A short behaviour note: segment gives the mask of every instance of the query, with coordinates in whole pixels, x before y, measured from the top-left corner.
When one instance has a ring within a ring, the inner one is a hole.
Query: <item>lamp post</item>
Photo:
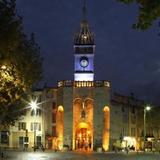
[[[144,132],[143,137],[144,135],[143,140],[144,138],[144,145],[143,143],[144,147],[143,146],[144,150],[145,152],[145,146],[146,132],[146,112],[151,110],[151,107],[150,106],[146,106],[145,108],[144,106]]]
[[[34,144],[33,148],[34,146],[34,152],[35,150],[36,145],[35,142],[36,144],[35,138],[36,140],[36,122],[35,124],[36,117],[36,112],[38,107],[37,100],[38,99],[34,100],[35,101],[32,100],[29,104],[32,111],[33,109],[34,113],[34,123],[33,127],[34,131]]]

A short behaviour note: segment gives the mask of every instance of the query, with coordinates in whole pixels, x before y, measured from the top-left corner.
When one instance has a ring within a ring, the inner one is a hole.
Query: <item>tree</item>
[[[25,107],[27,98],[33,87],[40,79],[42,75],[42,60],[40,56],[40,49],[35,42],[34,34],[29,38],[24,34],[22,24],[22,19],[17,13],[15,8],[16,6],[16,0],[2,0],[0,3],[0,124],[4,126],[11,125],[22,115]]]
[[[132,26],[137,29],[144,30],[148,29],[153,23],[155,21],[159,19],[160,17],[160,0],[117,0],[123,2],[126,4],[135,3],[137,3],[139,7],[139,12],[138,19],[137,23]]]

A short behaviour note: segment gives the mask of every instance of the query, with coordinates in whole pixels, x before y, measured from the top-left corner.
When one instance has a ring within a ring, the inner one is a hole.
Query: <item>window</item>
[[[80,47],[76,47],[75,50],[76,53],[93,53],[93,47],[84,47],[86,48]]]
[[[122,137],[127,135],[127,131],[126,128],[122,128]]]
[[[136,124],[136,119],[135,115],[132,115],[131,118],[131,122],[132,124]]]
[[[56,105],[54,101],[52,104],[52,110],[54,111],[56,109]]]
[[[134,115],[135,113],[135,107],[133,105],[131,108],[131,111]]]
[[[19,122],[18,125],[18,130],[26,130],[26,122]]]
[[[42,101],[42,96],[40,94],[38,97],[38,103],[41,103]]]
[[[29,141],[29,137],[24,137],[24,142],[28,143]]]
[[[0,132],[1,134],[1,138],[0,136],[1,142],[1,144],[9,144],[9,142],[8,131],[2,131]]]
[[[41,123],[33,123],[32,121],[31,126],[31,131],[41,131]]]
[[[20,136],[19,139],[19,147],[23,147],[24,141],[24,137]]]
[[[23,144],[28,144],[29,142],[29,137],[25,137],[21,136],[19,138],[19,147],[23,147],[25,145]]]
[[[131,128],[131,135],[132,137],[136,136],[136,129],[135,128]]]
[[[37,109],[36,114],[37,116],[41,116],[41,110],[39,109]]]
[[[41,109],[36,109],[36,111],[34,110],[31,111],[31,116],[35,116],[35,112],[36,112],[36,116],[41,116]]]
[[[41,144],[41,136],[36,136],[36,138],[37,146],[41,146],[42,142]]]

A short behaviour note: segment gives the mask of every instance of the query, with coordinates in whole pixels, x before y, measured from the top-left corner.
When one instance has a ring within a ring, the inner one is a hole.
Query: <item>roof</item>
[[[86,4],[86,0],[84,0],[83,11],[83,19],[80,26],[80,31],[75,34],[74,40],[74,44],[77,45],[94,45],[94,35],[90,30],[88,22],[86,17],[87,9]]]
[[[80,27],[80,31],[79,32],[75,34],[74,40],[74,44],[77,45],[94,45],[95,41],[94,43],[94,35],[90,30],[89,25],[87,21],[88,20],[83,20],[81,23]]]

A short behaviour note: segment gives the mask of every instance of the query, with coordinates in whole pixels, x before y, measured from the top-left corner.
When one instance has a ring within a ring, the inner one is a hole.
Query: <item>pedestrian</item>
[[[89,150],[88,149],[88,142],[85,142],[85,151]]]
[[[125,149],[127,154],[129,153],[129,147],[128,145]]]
[[[114,148],[115,153],[119,152],[118,151],[118,149],[115,145]]]
[[[40,146],[42,151],[44,152],[45,151],[45,147],[44,149],[42,142]]]
[[[26,141],[24,144],[23,151],[27,151],[28,147],[28,143]]]

